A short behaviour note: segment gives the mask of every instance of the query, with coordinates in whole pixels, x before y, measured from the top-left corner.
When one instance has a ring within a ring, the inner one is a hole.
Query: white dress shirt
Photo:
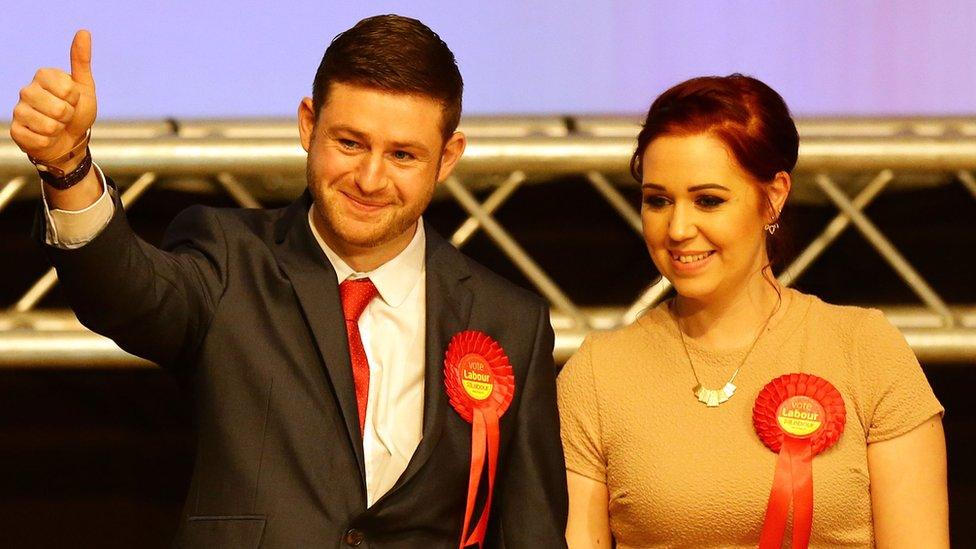
[[[363,442],[368,506],[372,505],[395,484],[404,471],[422,437],[425,372],[425,233],[421,219],[410,243],[401,253],[375,270],[363,273],[355,271],[326,245],[312,222],[310,210],[308,221],[313,234],[335,270],[339,284],[349,278],[370,278],[379,294],[365,309],[358,322],[370,370],[370,381]],[[101,170],[95,165],[96,174],[103,185],[103,194],[94,204],[80,211],[50,209],[45,198],[44,207],[48,223],[45,238],[48,245],[69,249],[81,247],[95,238],[107,225],[113,216],[115,207]]]
[[[363,442],[367,490],[367,505],[371,506],[392,487],[404,471],[422,437],[424,392],[425,322],[425,233],[422,219],[418,221],[414,236],[406,248],[394,258],[376,269],[368,272],[356,272],[345,263],[323,240],[312,222],[310,210],[309,223],[316,239],[335,269],[338,283],[351,279],[369,278],[380,294],[366,307],[358,323],[370,370],[369,389]]]
[[[108,191],[104,176],[100,168],[93,162],[93,168],[102,187],[103,192],[97,201],[83,210],[73,211],[49,208],[44,191],[44,184],[40,185],[43,199],[43,205],[47,221],[46,226],[45,243],[49,245],[64,249],[75,249],[85,245],[96,237],[109,223],[114,213],[114,204]]]

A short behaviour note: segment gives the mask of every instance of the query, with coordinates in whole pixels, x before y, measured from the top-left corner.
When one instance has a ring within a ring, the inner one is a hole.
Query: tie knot
[[[367,278],[355,280],[348,279],[339,285],[339,289],[345,321],[357,322],[362,313],[371,300],[376,296],[378,292],[374,284]]]

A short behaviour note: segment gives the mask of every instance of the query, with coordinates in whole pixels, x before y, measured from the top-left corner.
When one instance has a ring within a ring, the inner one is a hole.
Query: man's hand
[[[59,69],[43,68],[37,71],[32,82],[20,90],[20,100],[14,108],[10,134],[15,143],[29,156],[42,161],[54,160],[67,153],[84,138],[86,133],[95,121],[97,109],[94,80],[91,71],[91,34],[84,29],[75,34],[70,50],[71,72],[67,73]],[[70,171],[83,159],[78,157],[56,167]]]

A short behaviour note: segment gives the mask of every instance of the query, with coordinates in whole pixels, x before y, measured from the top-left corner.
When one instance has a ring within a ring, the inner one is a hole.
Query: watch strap
[[[47,172],[58,178],[64,177],[67,173],[57,166],[80,156],[83,152],[88,155],[88,147],[91,135],[91,129],[89,128],[81,139],[68,151],[54,158],[45,160],[39,159],[28,155],[28,158],[38,171],[42,173]]]
[[[86,147],[84,157],[79,165],[71,171],[60,176],[48,170],[38,169],[39,176],[43,182],[58,190],[65,190],[70,188],[85,178],[92,166],[92,157],[89,148]]]

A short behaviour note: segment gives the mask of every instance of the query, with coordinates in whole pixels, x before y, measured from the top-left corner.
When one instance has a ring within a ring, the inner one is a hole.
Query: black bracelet
[[[86,147],[85,156],[79,165],[73,170],[59,177],[49,171],[38,168],[38,174],[43,182],[58,190],[65,190],[70,188],[78,183],[85,178],[92,166],[92,157],[89,149]]]

